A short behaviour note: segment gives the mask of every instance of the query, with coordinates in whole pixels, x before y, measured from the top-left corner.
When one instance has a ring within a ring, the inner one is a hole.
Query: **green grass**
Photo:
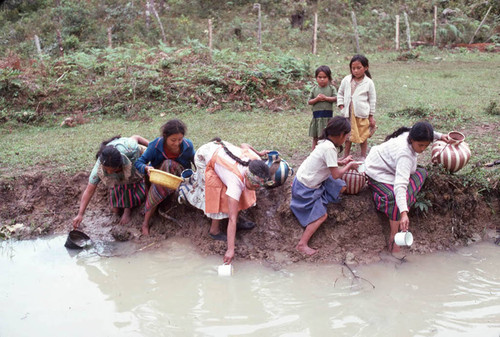
[[[170,118],[181,118],[188,126],[188,137],[198,147],[216,136],[237,144],[244,142],[249,143],[260,149],[274,149],[280,151],[284,158],[297,165],[308,155],[312,140],[307,136],[311,114],[306,102],[308,92],[304,90],[302,103],[279,113],[257,109],[247,112],[235,111],[227,107],[211,114],[193,104],[174,106],[166,104],[162,111],[151,110],[147,111],[147,122],[104,116],[95,117],[92,122],[72,128],[59,127],[60,120],[54,120],[53,125],[35,126],[19,125],[11,123],[0,126],[0,157],[1,175],[10,175],[21,170],[73,173],[83,170],[89,171],[92,167],[96,152],[101,141],[117,134],[124,136],[139,134],[149,139],[159,136],[159,127]],[[370,142],[370,146],[380,143],[385,136],[401,126],[411,126],[419,117],[406,116],[404,111],[417,108],[428,114],[427,119],[433,123],[438,131],[445,132],[456,130],[464,133],[472,151],[471,163],[458,174],[469,174],[477,162],[485,163],[499,158],[500,116],[487,112],[491,102],[499,102],[498,87],[500,80],[500,55],[487,53],[452,53],[431,49],[420,52],[418,59],[405,62],[395,61],[397,53],[383,53],[368,55],[378,97],[376,118],[379,129]],[[346,75],[348,63],[347,56],[340,60],[336,55],[331,55],[317,63],[331,64],[332,73]],[[498,168],[488,171],[496,180],[500,174]],[[429,150],[423,157],[430,157]]]

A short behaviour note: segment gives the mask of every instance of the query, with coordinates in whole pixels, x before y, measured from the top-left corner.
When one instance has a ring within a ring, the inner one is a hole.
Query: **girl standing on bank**
[[[355,55],[351,60],[349,66],[351,74],[345,77],[341,83],[338,94],[337,105],[345,117],[350,118],[351,124],[351,137],[346,141],[345,156],[349,156],[352,142],[361,144],[361,156],[364,160],[366,156],[368,147],[367,140],[373,133],[376,127],[376,123],[374,117],[376,102],[376,93],[374,84],[371,78],[368,59],[362,55]]]
[[[349,119],[340,116],[336,116],[328,122],[327,126],[324,130],[321,139],[316,147],[301,165],[298,170],[292,185],[292,195],[290,208],[305,229],[296,249],[304,254],[313,255],[318,251],[308,246],[309,240],[327,217],[327,203],[340,203],[340,194],[346,190],[346,184],[341,178],[344,173],[350,169],[355,169],[360,165],[353,161],[351,156],[338,161],[338,153],[342,151],[342,146],[348,137],[351,130]]]
[[[331,85],[332,77],[330,67],[322,65],[316,69],[315,74],[317,85],[311,90],[310,97],[307,104],[312,105],[313,117],[310,124],[309,131],[309,136],[313,137],[312,150],[316,147],[319,137],[329,121],[333,116],[333,102],[337,102],[335,87]]]

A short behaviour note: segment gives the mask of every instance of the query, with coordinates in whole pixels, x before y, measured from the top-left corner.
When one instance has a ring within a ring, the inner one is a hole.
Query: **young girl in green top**
[[[312,150],[317,146],[318,138],[322,134],[323,130],[327,125],[333,114],[333,103],[337,101],[336,95],[337,93],[335,87],[331,85],[332,77],[330,67],[323,65],[316,69],[315,74],[317,85],[312,89],[308,103],[310,105],[312,105],[313,117],[309,129],[309,136],[313,137]]]

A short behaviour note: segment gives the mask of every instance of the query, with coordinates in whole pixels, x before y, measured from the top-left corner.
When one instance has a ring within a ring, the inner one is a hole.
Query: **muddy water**
[[[42,240],[4,243],[0,247],[0,336],[272,336],[500,336],[500,248],[491,243],[481,243],[453,253],[439,253],[426,256],[409,256],[405,264],[388,257],[383,263],[354,268],[356,279],[348,268],[335,265],[292,265],[277,271],[254,262],[235,261],[235,274],[231,277],[218,277],[216,267],[222,260],[218,257],[202,257],[187,241],[169,240],[159,249],[128,255],[139,248],[131,245],[100,245],[77,254],[70,253],[63,247],[65,236]]]

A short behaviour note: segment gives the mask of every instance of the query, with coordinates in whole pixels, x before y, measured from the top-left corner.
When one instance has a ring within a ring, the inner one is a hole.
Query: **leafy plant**
[[[496,115],[500,115],[500,108],[499,104],[495,101],[490,101],[489,105],[485,108],[485,110],[486,114],[498,116]]]

